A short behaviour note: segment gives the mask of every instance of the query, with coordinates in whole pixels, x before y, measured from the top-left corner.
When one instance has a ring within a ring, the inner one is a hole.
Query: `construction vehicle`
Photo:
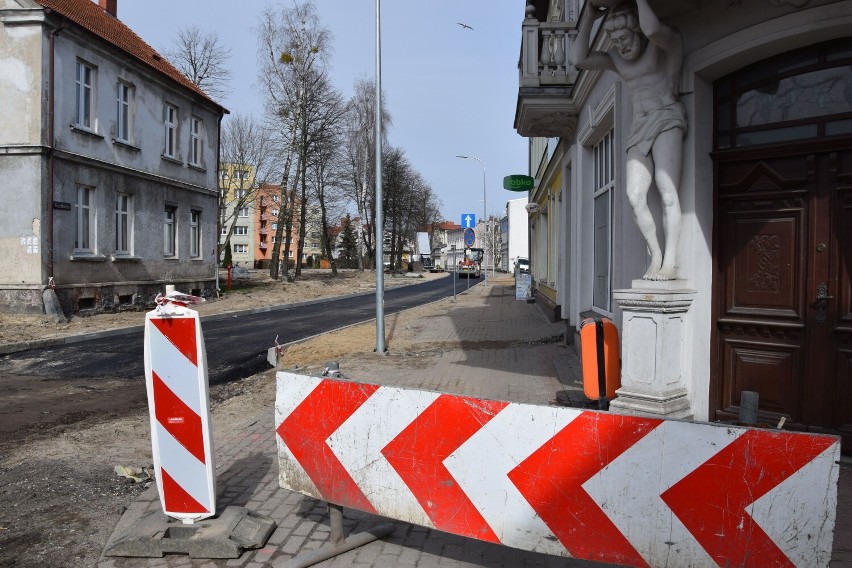
[[[484,254],[484,250],[481,248],[465,248],[463,258],[458,262],[457,273],[459,278],[465,277],[470,278],[472,277],[477,278],[481,278],[481,265]]]
[[[423,270],[431,272],[436,270],[434,261],[431,255],[431,248],[428,232],[417,232],[417,247],[418,259]]]

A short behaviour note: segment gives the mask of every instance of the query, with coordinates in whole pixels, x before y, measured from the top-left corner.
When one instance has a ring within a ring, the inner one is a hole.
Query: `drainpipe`
[[[48,129],[47,152],[48,159],[47,168],[47,223],[45,240],[47,252],[47,266],[48,284],[55,282],[54,265],[54,148],[55,124],[55,37],[68,26],[63,23],[49,32],[49,66],[48,89]],[[50,13],[51,9],[45,9],[46,14]]]
[[[216,233],[214,237],[215,246],[215,250],[214,254],[215,258],[215,292],[217,299],[219,296],[219,254],[220,250],[219,241],[221,237],[221,228],[218,223],[221,213],[218,209],[220,203],[219,194],[222,190],[221,185],[220,171],[221,165],[221,133],[224,114],[219,115],[217,129],[217,146],[215,183],[216,191],[216,213],[217,225]]]

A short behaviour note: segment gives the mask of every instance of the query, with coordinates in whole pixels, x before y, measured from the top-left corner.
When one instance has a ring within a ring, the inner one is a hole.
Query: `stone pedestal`
[[[659,415],[668,418],[691,419],[693,414],[685,387],[688,369],[691,369],[691,353],[688,348],[691,329],[690,307],[696,292],[686,288],[686,282],[681,280],[659,282],[634,279],[631,289],[614,290],[614,299],[623,310],[622,335],[622,363],[621,386],[616,392],[617,396],[609,405],[612,411],[628,414]]]

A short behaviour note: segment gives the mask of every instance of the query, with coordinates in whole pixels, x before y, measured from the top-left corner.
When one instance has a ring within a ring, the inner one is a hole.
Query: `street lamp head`
[[[458,158],[468,159],[469,157],[470,156],[462,155],[456,155],[457,159]]]

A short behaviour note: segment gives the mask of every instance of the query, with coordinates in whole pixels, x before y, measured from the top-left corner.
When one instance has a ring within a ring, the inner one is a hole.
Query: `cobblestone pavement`
[[[511,279],[497,275],[486,289],[482,284],[459,296],[454,307],[445,315],[423,318],[419,332],[424,342],[443,347],[422,352],[352,357],[340,361],[344,375],[367,382],[456,393],[470,396],[545,405],[559,403],[582,407],[585,400],[579,380],[580,366],[572,347],[557,339],[564,326],[549,323],[534,304],[515,300]],[[284,568],[298,554],[318,549],[329,541],[330,530],[326,505],[321,501],[279,488],[274,425],[274,401],[269,400],[268,416],[246,416],[244,427],[232,432],[216,433],[218,509],[235,504],[273,519],[279,525],[262,549],[247,551],[235,560],[199,560],[178,553],[159,559],[123,558],[102,558],[98,568],[161,567],[202,567]],[[413,567],[420,568],[499,568],[603,566],[599,564],[536,554],[456,536],[392,520],[396,528],[390,536],[316,565],[324,568]],[[832,567],[852,566],[852,465],[843,463]],[[121,534],[146,512],[161,510],[156,487],[149,488],[125,512],[114,533]],[[389,520],[346,509],[343,526],[347,535],[359,533]]]

